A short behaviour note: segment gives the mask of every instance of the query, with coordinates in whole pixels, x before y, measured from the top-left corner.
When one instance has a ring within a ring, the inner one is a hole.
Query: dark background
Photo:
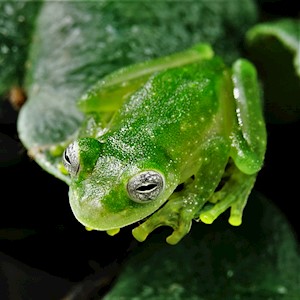
[[[87,234],[84,228],[75,219],[70,209],[67,195],[69,186],[47,173],[28,157],[25,149],[19,141],[16,126],[18,111],[14,110],[8,101],[0,101],[0,174],[1,178],[0,241],[1,248],[0,261],[0,299],[58,299],[66,293],[70,294],[78,288],[85,290],[87,294],[92,294],[95,288],[105,292],[105,287],[117,273],[124,257],[136,244],[131,235],[131,226],[122,230],[120,234],[112,238],[103,233],[93,232]],[[286,216],[291,224],[296,237],[300,238],[300,229],[298,208],[299,196],[299,118],[295,120],[267,121],[268,145],[264,167],[259,174],[256,182],[255,189],[270,199],[277,205]],[[262,9],[261,21],[286,16],[295,17],[299,16],[299,4],[289,1],[259,1]],[[84,299],[81,293],[77,291],[72,299]],[[97,279],[97,287],[90,285]]]

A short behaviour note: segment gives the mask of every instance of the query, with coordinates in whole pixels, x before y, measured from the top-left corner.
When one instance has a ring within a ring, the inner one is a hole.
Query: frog
[[[60,170],[70,176],[69,199],[71,209],[76,219],[88,230],[104,231],[113,236],[126,226],[133,226],[132,235],[137,241],[142,242],[158,227],[167,226],[172,228],[171,234],[166,237],[166,242],[174,246],[189,233],[193,222],[211,224],[228,209],[229,213],[228,222],[235,227],[241,225],[244,208],[255,183],[258,173],[263,166],[266,147],[266,130],[258,76],[254,65],[245,58],[239,58],[228,66],[221,57],[215,54],[211,44],[199,43],[187,49],[162,57],[136,63],[115,71],[101,79],[78,100],[78,107],[86,117],[73,140],[68,142],[62,156],[63,166]]]

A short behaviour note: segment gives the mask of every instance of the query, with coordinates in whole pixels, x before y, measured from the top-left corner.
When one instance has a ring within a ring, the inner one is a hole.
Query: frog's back
[[[224,92],[221,86],[229,86],[223,82],[228,80],[226,73],[226,68],[221,59],[216,58],[189,65],[183,67],[166,70],[152,76],[144,86],[128,99],[117,113],[111,124],[111,132],[123,132],[122,137],[124,142],[127,138],[129,143],[141,142],[146,139],[150,139],[157,145],[171,149],[174,153],[182,151],[182,145],[188,145],[192,148],[201,143],[201,140],[205,139],[205,135],[212,137],[212,131],[224,130],[222,120],[224,105],[220,91]]]

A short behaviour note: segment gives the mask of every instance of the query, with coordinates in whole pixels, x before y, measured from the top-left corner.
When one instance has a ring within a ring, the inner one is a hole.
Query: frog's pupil
[[[146,185],[143,185],[137,188],[136,190],[142,193],[145,192],[150,192],[156,189],[157,188],[157,184],[150,184]]]
[[[65,161],[69,164],[71,164],[70,159],[67,153],[66,154],[66,150],[64,153],[64,157]]]

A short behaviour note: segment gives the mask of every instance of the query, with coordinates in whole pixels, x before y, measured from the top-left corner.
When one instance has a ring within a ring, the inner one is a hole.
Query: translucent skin
[[[230,223],[238,226],[241,222],[243,210],[254,183],[258,171],[262,168],[266,144],[266,135],[255,71],[254,67],[246,60],[237,60],[231,69],[227,68],[219,57],[213,57],[212,51],[208,45],[199,45],[175,55],[128,67],[116,72],[104,79],[79,101],[79,107],[87,114],[87,121],[79,132],[78,137],[80,167],[78,173],[72,176],[69,195],[72,210],[76,218],[89,229],[105,230],[112,234],[117,233],[118,229],[141,220],[151,215],[143,224],[133,230],[134,237],[140,241],[145,240],[148,234],[161,225],[171,226],[175,231],[166,239],[169,244],[176,244],[189,232],[193,218],[211,224],[226,208],[231,208]],[[165,184],[164,189],[155,200],[145,203],[136,203],[129,196],[126,187],[129,180],[137,174],[146,170],[154,170],[163,175]],[[226,176],[226,182],[220,187],[220,183]],[[180,185],[181,189],[175,189]]]

